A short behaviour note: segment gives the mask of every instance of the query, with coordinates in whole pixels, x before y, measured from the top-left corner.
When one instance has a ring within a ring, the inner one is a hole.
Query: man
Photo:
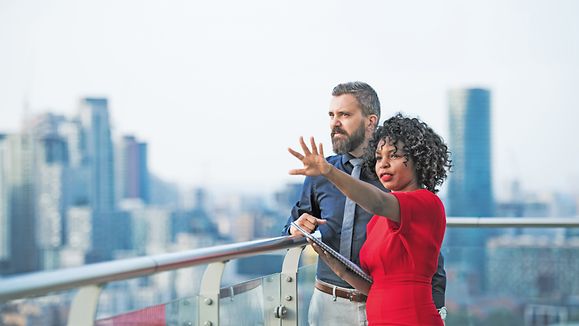
[[[366,237],[366,225],[373,216],[360,207],[353,206],[353,225],[344,221],[346,197],[324,177],[305,177],[300,200],[295,204],[282,234],[300,234],[290,223],[294,221],[303,228],[313,233],[319,226],[323,241],[359,265],[359,252]],[[377,94],[371,86],[362,82],[349,82],[338,85],[333,89],[329,112],[332,146],[336,155],[328,157],[327,161],[339,169],[351,175],[355,167],[351,164],[358,164],[355,159],[361,157],[380,119],[380,104]],[[309,307],[308,320],[310,325],[366,325],[365,296],[357,292],[346,282],[336,275],[322,260],[318,260],[315,288]],[[438,309],[444,307],[444,295],[446,280],[442,257],[440,255],[438,269],[432,280],[434,303]],[[362,168],[360,179],[385,190],[378,179],[370,176],[373,171],[366,171]]]

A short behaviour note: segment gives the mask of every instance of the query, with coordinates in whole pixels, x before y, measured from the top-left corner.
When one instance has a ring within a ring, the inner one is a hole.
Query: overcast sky
[[[296,146],[299,135],[313,135],[330,147],[327,111],[332,87],[339,82],[361,80],[370,83],[379,92],[384,117],[398,111],[420,116],[446,137],[448,133],[448,89],[460,87],[486,87],[492,91],[492,116],[493,170],[495,189],[501,195],[513,179],[520,179],[523,187],[531,191],[555,190],[579,192],[579,107],[579,1],[359,1],[238,1],[106,0],[92,1],[66,0],[0,0],[0,132],[19,131],[26,102],[31,114],[48,111],[70,115],[76,113],[79,98],[86,96],[108,96],[115,134],[132,133],[149,143],[151,171],[162,177],[185,185],[270,191],[301,178],[288,176],[287,171],[300,165],[286,151],[287,146]]]

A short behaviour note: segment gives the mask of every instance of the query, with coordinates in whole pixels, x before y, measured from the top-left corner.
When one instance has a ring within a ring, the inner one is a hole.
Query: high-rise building
[[[458,89],[449,91],[449,127],[450,131],[449,146],[452,154],[453,172],[449,175],[448,186],[448,196],[446,208],[448,216],[473,217],[481,216],[488,217],[494,215],[494,204],[492,184],[491,145],[491,102],[490,90],[474,88],[472,89]]]
[[[449,146],[453,166],[449,175],[446,208],[447,216],[458,217],[489,217],[494,215],[494,205],[491,174],[491,95],[489,90],[477,88],[457,89],[449,91]],[[475,293],[486,289],[484,276],[485,264],[485,246],[490,231],[483,229],[452,229],[447,231],[445,238],[446,257],[449,267],[456,270],[458,274],[467,279],[471,292]]]
[[[9,259],[9,235],[8,203],[8,199],[6,183],[5,163],[6,157],[5,141],[6,135],[0,133],[0,266]]]
[[[67,207],[73,206],[78,207],[85,207],[89,206],[89,178],[90,166],[83,162],[85,156],[84,151],[83,138],[83,130],[79,119],[68,119],[58,124],[58,134],[66,141],[66,156],[68,160],[68,168],[70,172],[67,175],[66,183],[69,190],[66,194],[66,199]]]
[[[36,271],[39,267],[38,248],[36,235],[36,212],[34,154],[35,143],[31,135],[23,135],[13,134],[7,136],[2,142],[3,148],[2,161],[3,169],[2,182],[4,189],[4,196],[7,200],[3,204],[7,216],[0,227],[5,228],[7,237],[3,241],[6,248],[2,251],[8,256],[0,265],[0,274],[13,274]]]
[[[87,255],[87,263],[109,260],[112,258],[112,252],[116,238],[114,224],[117,216],[115,210],[116,206],[114,188],[114,162],[110,123],[109,119],[108,100],[104,98],[82,98],[80,105],[79,119],[82,127],[81,147],[83,155],[82,165],[86,167],[87,174],[88,198],[92,216],[91,220],[92,242],[91,250]]]
[[[66,212],[68,186],[67,181],[67,175],[69,174],[68,153],[66,140],[59,135],[59,125],[65,121],[65,117],[49,113],[35,116],[27,122],[27,133],[33,136],[35,144],[35,168],[36,172],[35,185],[36,210],[37,239],[41,256],[41,269],[54,269],[60,267],[60,251],[66,243],[66,220],[65,216]]]
[[[54,269],[59,267],[59,251],[64,245],[66,241],[65,235],[66,221],[65,216],[66,208],[65,203],[67,187],[65,182],[68,169],[65,153],[66,153],[66,144],[61,137],[54,136],[48,136],[39,140],[37,162],[36,197],[38,210],[36,216],[39,229],[38,236],[39,245],[41,250],[43,269]]]
[[[147,159],[147,144],[143,142],[139,142],[133,135],[126,135],[120,141],[118,145],[117,157],[117,175],[116,179],[118,183],[117,190],[119,199],[139,199],[145,204],[150,202],[150,187],[148,166]]]
[[[111,128],[109,119],[108,100],[105,98],[83,98],[81,103],[79,116],[83,132],[83,164],[89,166],[89,205],[93,211],[98,213],[102,212],[106,213],[115,211],[114,178],[114,169],[113,148],[111,136]]]

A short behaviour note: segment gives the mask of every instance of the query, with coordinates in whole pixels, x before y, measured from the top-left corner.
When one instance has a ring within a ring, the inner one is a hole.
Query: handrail
[[[514,218],[506,217],[452,217],[447,219],[447,227],[515,227],[534,228],[557,227],[579,227],[579,217],[562,218],[544,217],[534,217],[530,218],[526,217],[512,217]]]
[[[71,289],[94,284],[98,284],[129,279],[182,268],[245,257],[261,253],[301,246],[306,244],[305,237],[283,237],[251,241],[152,256],[142,257],[92,264],[79,267],[50,271],[39,272],[0,279],[0,303],[29,296],[38,296],[53,292]],[[579,218],[525,218],[483,217],[451,217],[447,219],[447,227],[579,227]]]
[[[257,254],[301,246],[307,244],[304,237],[284,236],[274,238],[237,243],[152,256],[134,258],[105,262],[58,270],[32,273],[23,275],[0,279],[0,303],[29,296],[38,296],[53,292],[71,289],[94,284],[107,283],[113,281],[118,281],[145,276],[166,271],[240,258]]]

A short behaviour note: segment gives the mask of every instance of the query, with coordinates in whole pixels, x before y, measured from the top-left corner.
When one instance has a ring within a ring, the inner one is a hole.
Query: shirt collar
[[[354,156],[349,153],[344,153],[346,154],[342,154],[341,161],[343,165],[344,165],[350,161],[351,159],[355,158]]]

